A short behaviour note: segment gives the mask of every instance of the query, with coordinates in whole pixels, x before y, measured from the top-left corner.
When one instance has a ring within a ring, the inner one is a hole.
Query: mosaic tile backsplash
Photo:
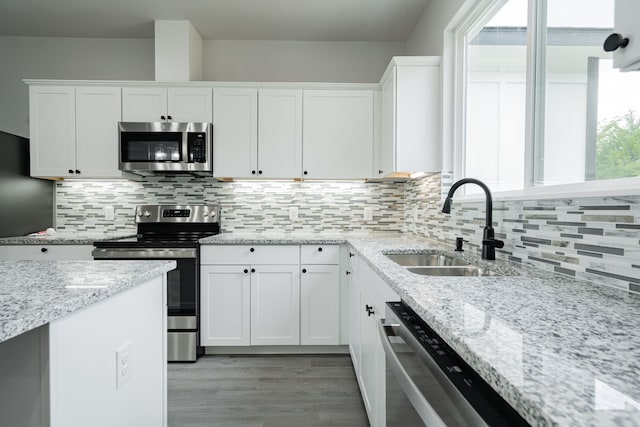
[[[494,201],[493,212],[493,225],[497,238],[505,242],[504,249],[496,249],[497,256],[520,262],[530,262],[559,273],[600,283],[640,292],[640,196],[630,196],[520,201]],[[456,236],[464,237],[467,250],[480,251],[485,218],[485,202],[457,202],[454,197],[450,216],[440,212],[442,195],[452,184],[451,175],[443,173],[408,182],[405,186],[405,225],[407,231],[451,244],[453,249]]]
[[[102,232],[122,231],[135,233],[134,207],[141,204],[168,204],[217,203],[221,204],[221,223],[223,232],[259,232],[273,230],[288,232],[299,231],[311,232],[334,231],[368,231],[399,232],[403,230],[404,207],[404,191],[402,183],[325,182],[306,181],[302,182],[256,181],[219,182],[212,179],[179,177],[170,179],[158,179],[144,182],[122,181],[63,181],[56,183],[56,227],[60,230]],[[105,220],[104,208],[110,206],[115,207],[115,220]],[[298,221],[289,220],[289,207],[298,207]],[[364,207],[373,208],[373,221],[364,221]]]

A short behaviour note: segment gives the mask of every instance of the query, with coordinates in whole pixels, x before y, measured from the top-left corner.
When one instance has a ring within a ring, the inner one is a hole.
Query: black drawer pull
[[[48,251],[48,249],[43,247],[42,249],[41,247],[41,252],[43,253],[47,253]]]
[[[250,252],[254,253],[253,252],[256,250],[254,248],[250,248]]]

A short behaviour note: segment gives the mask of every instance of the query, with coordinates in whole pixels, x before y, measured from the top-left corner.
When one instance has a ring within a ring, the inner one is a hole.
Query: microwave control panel
[[[187,136],[188,148],[188,161],[191,163],[207,163],[207,151],[206,134],[202,132],[189,132]]]

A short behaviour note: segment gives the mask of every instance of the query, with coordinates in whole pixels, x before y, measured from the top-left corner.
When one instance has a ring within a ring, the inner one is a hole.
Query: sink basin
[[[452,266],[469,266],[469,263],[446,255],[434,253],[428,254],[386,254],[385,256],[400,265],[407,267],[414,267],[425,266],[429,267]]]
[[[416,274],[432,276],[499,276],[502,274],[490,270],[474,266],[450,266],[446,267],[411,267],[407,268],[408,271]]]

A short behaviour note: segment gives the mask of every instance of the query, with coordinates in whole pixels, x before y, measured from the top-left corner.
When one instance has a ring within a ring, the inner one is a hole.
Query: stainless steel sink
[[[458,266],[436,267],[407,267],[408,271],[416,274],[432,276],[495,276],[499,276],[502,274],[483,268],[469,265],[467,266]]]
[[[429,267],[452,266],[471,266],[468,262],[446,255],[434,253],[429,253],[427,254],[386,254],[385,256],[400,265],[407,267],[418,267],[422,266]]]

